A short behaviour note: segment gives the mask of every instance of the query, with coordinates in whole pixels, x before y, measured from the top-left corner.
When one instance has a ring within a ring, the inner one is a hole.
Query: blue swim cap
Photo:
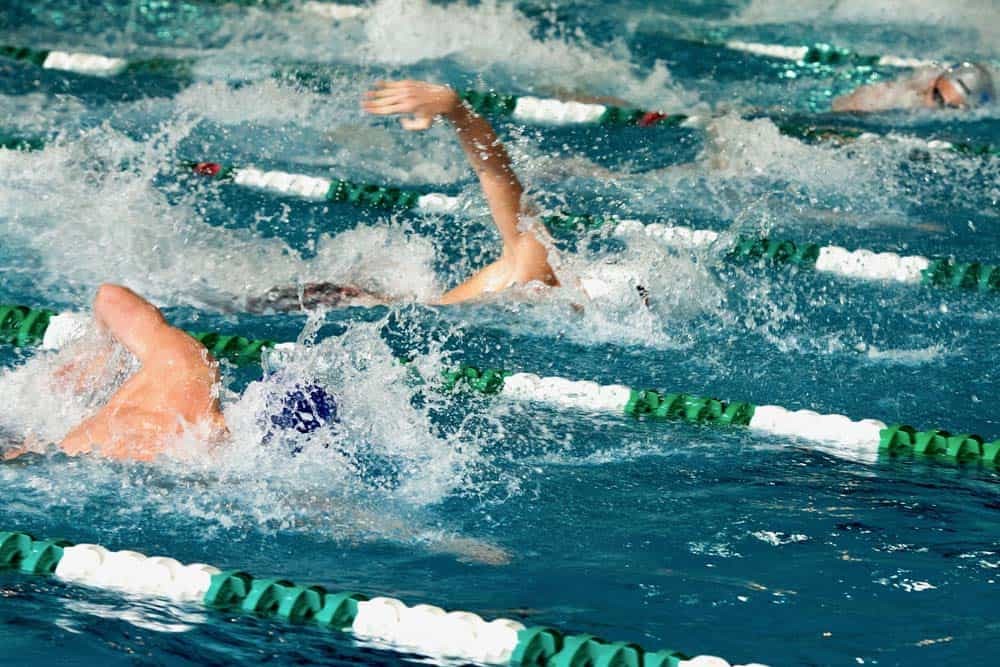
[[[286,430],[294,430],[303,434],[311,433],[322,427],[339,423],[338,406],[335,397],[319,384],[312,383],[303,385],[297,384],[282,397],[280,402],[270,416],[270,421],[273,426]]]
[[[340,424],[337,399],[321,385],[313,382],[305,384],[296,383],[278,398],[277,392],[273,397],[272,409],[267,417],[271,425],[264,437],[264,444],[272,442],[275,437],[288,436],[283,442],[292,456],[300,454],[304,449],[304,442],[292,433],[311,434],[322,428]],[[372,450],[371,444],[366,443],[346,449],[333,438],[326,438],[320,443],[324,449],[333,449],[343,456],[346,466],[371,486],[384,489],[393,489],[399,486],[402,473],[400,465],[395,461]]]

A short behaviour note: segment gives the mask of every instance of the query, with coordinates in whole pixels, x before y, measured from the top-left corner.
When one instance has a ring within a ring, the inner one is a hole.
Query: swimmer
[[[56,388],[80,393],[92,390],[112,354],[116,341],[136,357],[139,367],[96,413],[72,429],[59,443],[59,449],[69,455],[97,454],[110,459],[149,461],[166,452],[185,434],[192,434],[198,439],[213,445],[221,444],[229,435],[218,399],[220,380],[218,364],[204,346],[185,332],[168,324],[157,308],[129,289],[106,283],[99,288],[93,303],[93,317],[98,330],[104,334],[101,349],[80,355],[55,371],[53,379]],[[282,433],[310,434],[324,427],[335,427],[339,420],[336,398],[317,383],[297,384],[267,398],[268,412],[262,419],[265,443]],[[38,448],[34,442],[30,442],[4,454],[3,459],[11,459]]]
[[[71,456],[94,455],[121,461],[150,461],[175,449],[184,435],[190,435],[211,446],[223,445],[230,437],[218,399],[220,376],[217,363],[204,346],[182,330],[169,325],[156,307],[125,287],[107,284],[100,286],[93,304],[94,320],[99,330],[106,334],[103,348],[80,355],[57,370],[52,379],[56,389],[80,392],[93,391],[106,364],[113,359],[115,341],[134,355],[140,366],[95,414],[72,429],[58,444],[60,451]],[[339,505],[329,499],[317,499],[311,495],[301,500],[321,515],[343,515],[346,508],[349,522],[390,538],[410,542],[418,539],[422,547],[432,552],[451,554],[460,560],[500,565],[510,562],[510,553],[488,542],[435,529],[431,531],[387,514]],[[283,435],[287,435],[288,453],[293,456],[301,451],[301,439],[294,434],[318,434],[323,429],[335,430],[340,423],[337,398],[316,382],[302,382],[266,395],[266,413],[260,416],[264,444],[271,446]],[[0,460],[10,461],[30,452],[44,453],[47,448],[31,440],[6,453],[0,445]],[[13,433],[0,429],[0,443],[13,441]],[[343,465],[356,468],[360,462],[347,457]]]
[[[457,286],[441,295],[434,303],[448,305],[470,301],[517,286],[532,285],[557,287],[560,283],[549,261],[549,249],[543,241],[542,231],[533,224],[522,208],[523,188],[513,169],[510,158],[489,122],[470,108],[451,87],[418,81],[405,80],[379,83],[363,96],[362,107],[369,114],[383,116],[400,116],[401,127],[410,131],[428,130],[437,118],[445,118],[454,128],[459,141],[480,183],[502,242],[500,257]],[[373,305],[392,301],[385,296],[355,287],[314,282],[301,291],[294,287],[276,287],[263,296],[249,301],[248,306],[254,310],[286,310],[321,306]]]
[[[874,112],[895,109],[970,109],[993,103],[996,99],[996,91],[992,74],[986,66],[980,63],[965,63],[945,70],[934,68],[924,68],[901,80],[861,86],[850,94],[839,96],[833,100],[832,110],[839,112]]]

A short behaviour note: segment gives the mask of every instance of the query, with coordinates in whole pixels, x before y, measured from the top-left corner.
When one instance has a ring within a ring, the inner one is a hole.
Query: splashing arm
[[[103,284],[98,289],[93,304],[94,319],[99,329],[107,333],[120,342],[141,361],[145,362],[155,349],[152,343],[158,332],[168,325],[159,310],[150,303],[128,288],[111,284]]]
[[[95,320],[99,329],[108,333],[135,355],[144,366],[155,359],[197,359],[204,364],[215,363],[202,345],[186,333],[169,325],[158,308],[128,288],[119,285],[103,284],[98,290],[93,307]]]
[[[109,321],[115,323],[117,328],[125,328],[120,322],[119,304],[132,298],[139,299],[135,294],[125,288],[114,285],[104,284],[98,290],[93,303],[93,313],[97,335],[85,337],[67,350],[69,358],[52,371],[52,379],[58,387],[80,394],[89,391],[107,369],[108,363],[114,359],[114,339],[118,337],[109,325]],[[116,364],[119,371],[127,361],[118,357]]]

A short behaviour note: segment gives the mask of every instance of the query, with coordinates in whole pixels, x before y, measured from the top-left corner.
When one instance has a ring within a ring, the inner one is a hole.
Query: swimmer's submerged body
[[[476,173],[502,242],[501,257],[442,295],[434,303],[444,305],[461,303],[517,286],[532,284],[557,287],[560,283],[549,261],[549,249],[543,240],[541,231],[522,210],[523,188],[513,169],[509,156],[489,122],[475,112],[448,86],[406,80],[380,83],[363,97],[362,106],[367,113],[383,116],[402,116],[400,123],[405,130],[420,131],[429,129],[436,118],[443,118],[452,125],[470,164]],[[281,286],[247,302],[248,309],[254,311],[308,309],[318,307],[368,306],[389,303],[393,298],[354,285],[327,283],[313,283],[303,286]]]
[[[354,285],[345,285],[328,282],[309,283],[299,286],[286,286],[273,288],[263,295],[246,301],[246,310],[256,313],[281,312],[300,310],[313,310],[319,308],[332,308],[356,306],[361,307],[369,307],[388,304],[393,301],[389,296],[366,290]]]

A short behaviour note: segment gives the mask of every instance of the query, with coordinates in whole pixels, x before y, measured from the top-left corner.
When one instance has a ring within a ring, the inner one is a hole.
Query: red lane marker
[[[658,112],[646,112],[638,122],[638,126],[645,127],[651,126],[666,118],[666,114]]]
[[[196,164],[194,167],[194,172],[200,175],[214,177],[221,171],[222,167],[220,164],[211,162],[202,162]]]

